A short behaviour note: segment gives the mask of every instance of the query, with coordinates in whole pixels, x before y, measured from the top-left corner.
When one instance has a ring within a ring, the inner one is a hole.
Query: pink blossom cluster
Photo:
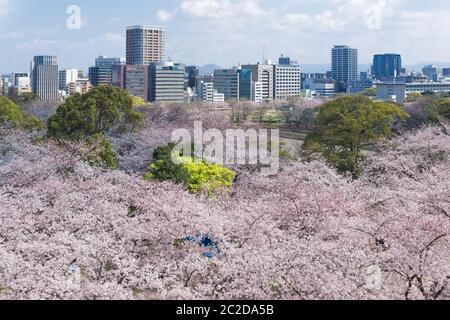
[[[0,299],[450,299],[450,126],[427,127],[400,137],[369,156],[366,162],[366,172],[360,180],[354,181],[338,175],[323,162],[302,163],[294,162],[284,167],[277,176],[267,177],[254,173],[241,172],[232,193],[208,198],[192,195],[181,186],[170,183],[144,181],[139,168],[151,161],[151,149],[166,142],[162,130],[171,124],[166,117],[160,128],[153,126],[131,136],[115,137],[114,147],[125,145],[128,139],[133,146],[121,155],[127,166],[124,170],[108,171],[88,166],[73,152],[51,140],[37,139],[20,131],[3,132],[0,137]],[[216,241],[221,253],[207,258],[202,247],[186,238],[207,235]]]

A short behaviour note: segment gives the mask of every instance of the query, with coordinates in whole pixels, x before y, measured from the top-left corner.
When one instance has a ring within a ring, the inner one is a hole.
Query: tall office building
[[[156,63],[152,63],[149,68],[149,83],[150,101],[155,102],[184,102],[184,83],[185,67],[184,65],[171,62],[158,62]]]
[[[197,81],[199,74],[199,67],[197,66],[186,66],[185,70],[187,83],[189,88],[196,88],[197,86]]]
[[[59,91],[58,93],[59,83],[59,76],[57,60],[57,56],[35,56],[31,64],[31,70],[32,92],[36,94],[41,101],[57,101],[59,97]]]
[[[279,61],[281,61],[279,65],[274,66],[274,99],[285,99],[290,96],[300,95],[301,91],[301,70],[299,65],[295,64],[288,58],[282,56]]]
[[[224,94],[225,101],[239,101],[240,96],[239,83],[240,83],[239,78],[240,75],[237,68],[232,68],[230,69],[219,69],[214,71],[213,84],[215,89],[220,93]]]
[[[239,101],[246,101],[244,100],[251,101],[252,99],[252,74],[251,70],[247,69],[238,69],[237,71],[239,74]]]
[[[270,101],[274,99],[274,66],[270,61],[266,61],[265,65],[260,63],[252,65],[242,65],[242,69],[249,69],[252,73],[252,82],[258,82],[262,83],[263,87],[263,99],[266,101]]]
[[[165,28],[159,27],[141,26],[135,26],[127,27],[126,32],[126,63],[129,65],[149,65],[154,62],[161,62],[166,60],[165,49]]]
[[[402,73],[402,62],[401,55],[397,54],[379,54],[374,56],[373,63],[373,76],[377,79],[382,80],[388,78],[392,78],[400,76]]]
[[[346,91],[348,84],[352,82],[357,80],[358,76],[358,50],[342,45],[335,45],[332,50],[332,75],[334,80],[338,82],[338,91]]]

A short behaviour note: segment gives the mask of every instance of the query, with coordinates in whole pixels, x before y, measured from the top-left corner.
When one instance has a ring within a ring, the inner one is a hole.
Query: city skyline
[[[132,6],[119,3],[105,10],[106,1],[89,2],[80,0],[75,3],[81,10],[81,29],[68,29],[66,23],[71,14],[66,11],[72,3],[65,1],[50,5],[48,0],[37,3],[27,0],[0,0],[0,26],[3,31],[0,37],[0,53],[4,58],[0,63],[0,72],[28,71],[31,58],[35,55],[57,55],[62,68],[76,68],[85,70],[94,63],[95,56],[103,55],[113,57],[125,57],[125,30],[127,26],[139,24],[162,26],[167,29],[167,56],[178,62],[200,65],[213,63],[224,67],[261,61],[264,56],[275,61],[282,52],[304,64],[330,64],[329,52],[333,45],[345,44],[358,49],[361,64],[370,64],[374,54],[396,52],[404,56],[404,66],[431,61],[447,62],[449,22],[444,18],[450,10],[450,5],[431,1],[425,5],[415,0],[368,1],[362,0],[315,1],[309,0],[287,0],[277,4],[267,1],[197,0],[175,1],[134,1]],[[39,11],[38,7],[46,9]]]

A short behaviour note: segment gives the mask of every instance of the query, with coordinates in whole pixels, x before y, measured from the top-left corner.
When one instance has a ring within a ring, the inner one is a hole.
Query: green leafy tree
[[[307,136],[303,149],[303,156],[308,160],[313,159],[315,155],[320,154],[325,157],[329,163],[336,167],[340,173],[351,173],[355,179],[361,174],[362,170],[360,163],[364,158],[363,148],[367,148],[371,144],[375,143],[391,135],[393,125],[396,121],[407,118],[407,114],[401,110],[399,106],[392,103],[380,102],[375,102],[370,98],[362,96],[345,96],[327,103],[322,106],[317,119],[318,123],[318,129],[313,133]]]
[[[27,129],[28,130],[39,130],[43,129],[44,125],[40,120],[35,117],[26,115],[21,108],[8,98],[4,96],[0,96],[0,125],[5,125],[17,128]]]
[[[174,143],[169,145],[156,149],[154,153],[154,163],[150,166],[150,170],[145,177],[148,180],[158,180],[162,181],[171,180],[185,185],[191,193],[205,192],[210,195],[219,189],[232,187],[236,175],[234,171],[217,164],[211,164],[204,162],[198,163],[194,161],[193,157],[186,157],[181,154],[175,155],[179,160],[179,164],[173,163],[172,158]]]
[[[110,86],[100,85],[84,95],[77,94],[67,99],[65,103],[58,108],[56,114],[51,117],[48,121],[48,132],[50,136],[57,138],[67,138],[77,140],[89,137],[96,134],[103,134],[109,131],[114,127],[120,125],[128,127],[130,129],[140,124],[142,120],[142,115],[134,111],[133,106],[133,101],[126,91]]]
[[[450,98],[442,98],[444,99],[439,99],[435,101],[429,106],[428,106],[426,110],[429,120],[436,122],[443,121],[441,120],[449,121],[450,119]]]
[[[104,138],[101,134],[96,134],[88,139],[86,146],[88,150],[84,157],[85,161],[91,165],[107,169],[116,169],[118,166],[118,161],[117,157],[114,152],[109,141]]]

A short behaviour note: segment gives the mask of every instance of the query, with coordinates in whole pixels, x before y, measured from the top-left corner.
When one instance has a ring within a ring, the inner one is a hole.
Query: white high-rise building
[[[274,99],[280,100],[282,99],[286,99],[287,97],[300,95],[301,91],[301,69],[298,65],[291,63],[289,58],[281,57],[279,61],[284,61],[283,59],[290,62],[287,64],[281,64],[274,66]]]
[[[263,83],[261,82],[253,82],[252,85],[252,101],[257,102],[261,102],[264,100],[263,97]]]

